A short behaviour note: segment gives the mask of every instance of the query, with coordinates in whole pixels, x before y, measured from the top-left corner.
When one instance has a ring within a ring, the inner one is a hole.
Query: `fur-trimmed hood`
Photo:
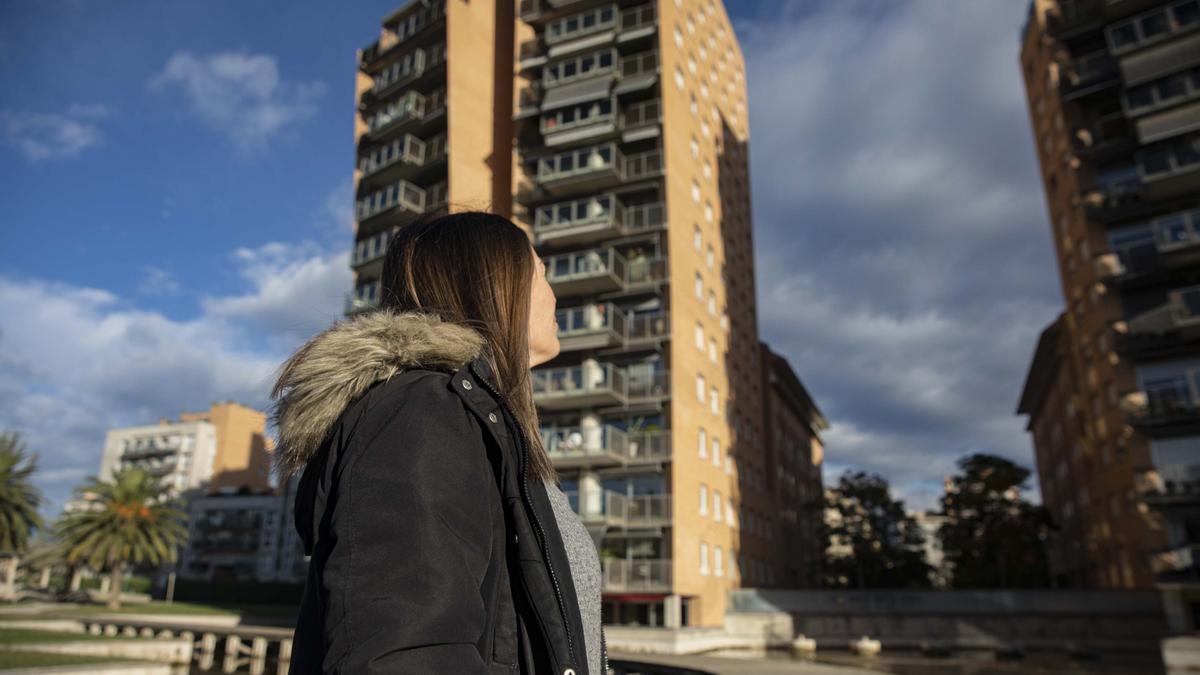
[[[283,364],[271,393],[274,403],[270,417],[277,427],[279,438],[273,459],[276,470],[283,480],[301,469],[320,447],[345,408],[379,380],[387,380],[407,369],[430,368],[455,372],[478,357],[484,349],[485,341],[480,333],[469,327],[445,321],[433,314],[376,310],[340,321],[310,339]]]

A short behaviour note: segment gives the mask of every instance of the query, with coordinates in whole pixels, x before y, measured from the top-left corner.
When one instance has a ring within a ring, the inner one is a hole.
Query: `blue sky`
[[[399,3],[195,3],[12,1],[0,7],[0,202],[0,427],[21,429],[42,463],[39,481],[56,508],[78,480],[95,471],[107,427],[149,422],[227,398],[265,407],[270,374],[292,347],[339,316],[349,277],[354,51],[375,39],[380,19]],[[748,64],[757,289],[762,336],[789,359],[834,425],[827,435],[828,476],[850,466],[883,472],[915,505],[929,504],[957,456],[981,449],[1030,463],[1029,442],[1013,410],[1036,337],[1061,304],[1017,63],[1018,32],[1025,15],[1024,2],[980,3],[970,9],[940,0],[805,2],[727,2]]]

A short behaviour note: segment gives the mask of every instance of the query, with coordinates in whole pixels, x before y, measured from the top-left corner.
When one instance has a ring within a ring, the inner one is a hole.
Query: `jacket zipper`
[[[555,589],[556,597],[562,618],[568,645],[570,660],[574,658],[573,640],[563,598],[557,576],[555,572],[548,552],[545,547],[546,535],[534,508],[530,506],[529,511],[541,539],[542,554]],[[523,495],[527,504],[531,504],[526,468],[528,450],[524,434],[519,425],[515,424],[521,450],[521,454],[519,463],[522,482]],[[515,422],[516,417],[508,406],[505,399],[491,384],[487,379],[478,373],[472,364],[471,370],[483,385],[499,402],[501,406]]]
[[[609,670],[608,661],[608,654],[606,644],[605,634],[603,624],[600,625],[601,639],[602,665],[604,671],[599,675],[608,675]]]

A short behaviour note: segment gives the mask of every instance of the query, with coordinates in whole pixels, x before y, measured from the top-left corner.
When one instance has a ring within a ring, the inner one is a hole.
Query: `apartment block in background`
[[[127,466],[142,468],[165,481],[176,495],[192,490],[215,491],[222,488],[260,490],[269,488],[270,441],[265,435],[266,417],[264,413],[231,401],[213,404],[209,411],[183,413],[176,422],[163,418],[158,424],[112,429],[107,434],[99,475],[104,480],[116,469]]]
[[[820,436],[829,424],[784,356],[772,350],[766,342],[760,342],[764,398],[762,425],[767,430],[764,484],[757,489],[746,489],[745,482],[751,472],[739,474],[744,483],[739,488],[744,508],[753,507],[762,520],[775,513],[778,517],[776,530],[766,529],[761,538],[743,537],[739,554],[744,586],[756,586],[760,578],[788,588],[820,588],[824,549],[822,537],[824,493],[822,473],[825,448]]]
[[[1034,0],[1024,34],[1021,59],[1066,306],[1055,337],[1063,346],[1051,349],[1061,361],[1062,388],[1043,398],[1041,439],[1035,432],[1035,448],[1056,458],[1045,467],[1058,481],[1054,516],[1067,527],[1059,546],[1068,550],[1056,558],[1073,566],[1059,571],[1081,586],[1162,587],[1173,629],[1191,632],[1200,613],[1200,566],[1196,565],[1200,516],[1200,266],[1200,0]]]
[[[422,214],[454,209],[481,209],[506,214],[510,211],[511,120],[512,2],[501,0],[412,0],[384,19],[379,39],[359,52],[356,91],[355,243],[352,259],[356,287],[347,298],[345,312],[349,314],[378,305],[383,258],[390,237],[397,229]]]
[[[517,153],[513,158],[514,219],[530,231],[557,297],[561,354],[534,370],[534,391],[546,442],[577,512],[592,526],[604,567],[604,621],[617,624],[720,626],[730,587],[784,585],[779,506],[767,496],[774,481],[763,414],[766,395],[757,329],[746,145],[748,135],[743,57],[722,4],[710,0],[602,1],[524,0],[518,3],[514,112]]]

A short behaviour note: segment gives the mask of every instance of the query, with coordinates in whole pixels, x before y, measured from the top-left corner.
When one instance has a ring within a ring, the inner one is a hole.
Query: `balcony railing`
[[[363,177],[368,177],[384,169],[401,162],[412,165],[420,165],[425,159],[425,143],[417,137],[411,134],[406,134],[390,143],[379,148],[360,160],[360,168],[363,173]]]
[[[1117,83],[1118,70],[1116,60],[1105,50],[1090,54],[1074,59],[1064,64],[1062,76],[1062,92],[1064,97],[1069,97],[1093,85],[1112,80],[1113,85]]]
[[[571,366],[548,369],[534,369],[533,374],[533,392],[535,401],[546,406],[573,406],[623,403],[625,388],[625,371],[610,363],[605,363],[593,368],[581,366]]]
[[[426,98],[421,94],[414,91],[409,91],[395,101],[388,104],[386,108],[370,118],[368,136],[373,139],[378,138],[389,131],[409,122],[422,119],[426,110]]]
[[[658,149],[630,155],[625,158],[624,179],[628,181],[644,179],[661,175],[663,170],[662,151]]]
[[[656,99],[632,104],[621,112],[621,128],[627,130],[661,122],[661,109],[660,102]]]
[[[642,74],[656,72],[658,71],[658,62],[656,49],[638,54],[622,57],[620,64],[620,74],[622,78],[633,77]]]
[[[601,490],[599,494],[593,493],[581,495],[578,491],[569,491],[565,492],[573,509],[585,523],[593,523],[616,527],[657,527],[671,525],[671,495],[665,494],[629,496],[612,490]]]
[[[380,215],[398,209],[411,213],[418,214],[424,211],[427,207],[426,194],[425,190],[405,180],[401,180],[377,191],[358,201],[356,205],[356,217],[360,223]]]
[[[624,10],[621,14],[620,31],[626,32],[648,27],[654,27],[657,23],[656,3],[651,2]]]
[[[670,589],[672,578],[672,561],[668,559],[627,559],[603,558],[602,563],[604,578],[603,590],[611,592],[634,591],[666,591]]]
[[[629,321],[628,326],[627,340],[633,341],[666,339],[670,337],[669,313],[665,311],[651,313],[638,313]]]
[[[360,60],[360,67],[367,67],[382,57],[405,45],[412,37],[419,33],[445,15],[445,0],[434,0],[429,3],[405,16],[403,20],[388,27],[390,41],[386,47],[382,47],[378,40],[363,48]]]
[[[534,232],[539,243],[579,244],[608,239],[641,231],[660,228],[665,224],[665,206],[660,202],[631,205],[625,205],[614,194],[604,194],[582,199],[565,201],[539,207],[535,211]],[[638,168],[651,167],[659,158],[640,158]]]
[[[670,431],[625,431],[613,425],[605,424],[594,427],[561,427],[542,430],[541,435],[543,444],[551,458],[560,466],[587,466],[623,465],[642,462],[660,462],[669,460],[671,454]]]
[[[1150,561],[1153,572],[1158,575],[1177,576],[1181,573],[1189,573],[1200,576],[1200,566],[1198,562],[1200,558],[1200,543],[1182,546],[1158,553],[1152,556]]]

